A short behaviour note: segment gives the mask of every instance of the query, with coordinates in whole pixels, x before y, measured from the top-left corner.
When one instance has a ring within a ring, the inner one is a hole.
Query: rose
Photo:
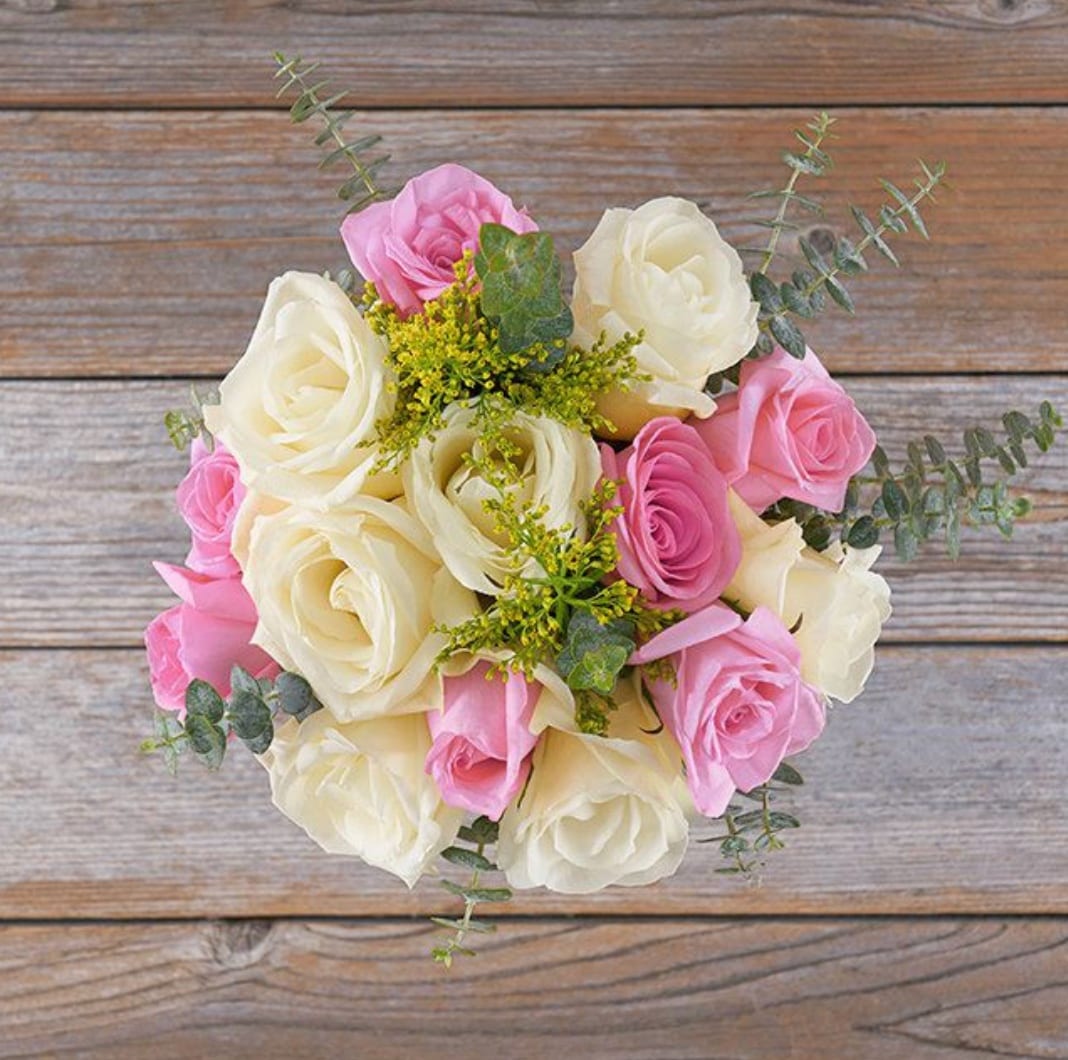
[[[443,710],[428,713],[428,722],[433,742],[426,759],[426,767],[448,804],[497,820],[522,789],[531,771],[531,754],[539,738],[532,728],[536,707],[545,695],[568,701],[574,712],[570,694],[558,675],[541,666],[533,681],[516,672],[489,676],[491,662],[477,659],[464,673],[446,674],[443,680]]]
[[[455,266],[466,253],[477,249],[480,227],[489,222],[501,224],[518,233],[536,231],[537,225],[521,210],[517,210],[509,197],[479,175],[457,164],[444,164],[412,178],[392,201],[377,203],[345,218],[340,231],[353,264],[367,280],[375,284],[378,294],[407,317],[456,282]]]
[[[468,458],[496,457],[485,452],[472,407],[454,404],[444,413],[444,425],[432,439],[424,439],[412,453],[402,472],[406,495],[414,511],[434,539],[446,566],[465,587],[489,595],[498,595],[504,577],[516,568],[513,549],[506,535],[496,531],[494,516],[485,510],[484,501],[500,496],[497,489]],[[506,433],[519,452],[512,458],[519,482],[508,488],[517,501],[545,508],[542,524],[553,529],[568,525],[583,534],[585,522],[580,505],[588,497],[600,476],[600,460],[596,444],[587,433],[566,427],[553,419],[516,412]],[[523,572],[534,567],[530,561]]]
[[[656,680],[649,686],[661,720],[681,748],[689,788],[698,811],[714,818],[724,813],[735,790],[749,791],[770,779],[786,755],[805,749],[822,731],[826,711],[822,698],[801,680],[799,650],[782,621],[767,608],[757,608],[746,621],[724,605],[715,603],[661,632],[631,656],[631,663],[640,664],[671,656],[676,681]]]
[[[530,781],[521,801],[506,811],[499,827],[498,862],[513,888],[544,886],[561,893],[588,894],[610,885],[641,886],[673,873],[684,856],[690,830],[678,791],[678,757],[665,750],[666,738],[647,735],[657,723],[640,699],[635,682],[621,682],[616,693],[617,708],[607,737],[548,728],[536,748]]]
[[[255,640],[288,668],[301,673],[311,684],[321,701],[342,721],[362,719],[402,710],[427,710],[440,704],[440,688],[433,664],[446,639],[433,628],[439,623],[450,625],[467,618],[475,608],[474,600],[443,568],[429,536],[401,504],[362,495],[327,513],[294,507],[257,517],[251,528],[244,580],[261,616]]]
[[[217,576],[232,576],[241,572],[232,550],[232,539],[235,520],[246,491],[241,481],[237,461],[220,443],[211,452],[198,437],[192,444],[190,469],[177,489],[177,506],[192,535],[192,546],[186,562],[193,570]]]
[[[763,605],[773,610],[794,633],[801,655],[801,673],[806,682],[839,701],[850,702],[862,691],[874,665],[874,646],[891,611],[889,586],[884,578],[869,569],[882,551],[877,547],[858,551],[835,543],[821,553],[805,547],[799,525],[793,519],[769,525],[732,494],[731,509],[743,541],[743,557],[726,594],[748,609]]]
[[[850,478],[866,465],[877,442],[874,433],[843,388],[830,377],[811,349],[801,361],[778,349],[766,358],[748,361],[742,366],[738,391],[718,398],[716,415],[696,426],[724,475],[745,502],[759,512],[785,496],[833,512],[841,510]]]
[[[229,695],[231,667],[236,664],[258,677],[274,676],[279,668],[264,651],[250,643],[257,623],[256,608],[238,577],[216,578],[169,564],[157,563],[155,569],[182,602],[154,618],[144,633],[154,697],[161,708],[183,713],[186,688],[194,678],[208,682],[224,697]]]
[[[601,447],[604,475],[622,481],[615,501],[624,509],[613,525],[619,552],[618,573],[657,607],[695,610],[718,598],[741,558],[741,543],[727,506],[727,485],[694,428],[671,417],[659,417],[643,426],[630,446],[618,455],[607,444]]]
[[[386,346],[356,310],[346,294],[336,284],[312,273],[289,272],[273,281],[248,349],[220,386],[221,405],[207,407],[205,415],[209,427],[238,459],[245,484],[269,495],[322,508],[341,503],[360,490],[390,497],[398,492],[392,476],[370,476],[378,457],[373,446],[377,421],[390,413],[393,404],[386,387]]]
[[[444,805],[432,781],[423,773],[423,760],[430,742],[424,715],[413,714],[342,724],[327,711],[318,711],[299,723],[291,718],[276,730],[272,744],[260,760],[268,770],[274,804],[328,853],[352,855],[394,874],[411,888],[442,850],[454,841],[463,813]]]
[[[640,370],[653,378],[624,391],[611,392],[600,399],[599,410],[615,425],[617,436],[631,439],[645,422],[664,413],[682,417],[689,411],[706,418],[716,406],[704,391],[708,375],[737,363],[756,342],[758,306],[752,301],[739,256],[720,236],[715,226],[691,201],[669,197],[649,201],[635,210],[607,209],[588,241],[574,255],[576,274],[572,307],[575,319],[574,341],[588,347],[604,332],[609,343],[619,341],[627,332],[644,336],[634,351]]]

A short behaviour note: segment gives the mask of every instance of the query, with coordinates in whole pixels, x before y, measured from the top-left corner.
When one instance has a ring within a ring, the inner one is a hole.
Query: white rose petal
[[[465,461],[465,454],[482,452],[473,408],[456,404],[446,410],[443,428],[417,446],[403,470],[405,491],[413,510],[431,534],[446,566],[465,587],[488,595],[498,595],[504,577],[515,568],[508,539],[494,532],[494,517],[484,509],[484,501],[498,496],[495,488]],[[585,530],[580,503],[588,497],[601,475],[601,464],[596,444],[588,434],[564,426],[555,420],[516,413],[509,435],[520,448],[520,479],[513,491],[517,500],[545,507],[544,525],[555,528],[570,524],[579,534]]]
[[[551,728],[544,732],[536,750],[529,784],[519,803],[507,811],[501,821],[497,859],[510,884],[518,889],[542,886],[561,893],[580,894],[595,892],[609,885],[642,886],[671,874],[678,868],[687,847],[689,828],[678,752],[665,733],[653,738],[640,730],[656,724],[634,692],[634,682],[622,682],[617,691],[618,706],[608,738]]]
[[[299,722],[291,718],[276,731],[271,747],[260,759],[269,772],[274,804],[327,852],[356,856],[401,878],[410,888],[456,836],[463,814],[445,805],[423,766],[431,742],[425,716],[416,714],[341,724],[324,709]]]
[[[341,721],[361,719],[404,710],[428,709],[440,705],[440,678],[434,671],[435,658],[446,640],[433,626],[461,622],[476,610],[475,598],[444,569],[427,533],[400,503],[360,495],[328,513],[293,506],[256,518],[251,530],[243,581],[259,611],[259,625],[253,640],[281,664],[304,675],[324,704]]]
[[[221,404],[205,410],[208,426],[238,458],[244,483],[260,492],[322,509],[344,501],[360,490],[393,497],[400,491],[395,475],[370,475],[378,457],[373,447],[377,421],[391,412],[392,400],[386,388],[386,343],[369,327],[340,287],[316,274],[288,272],[271,283],[261,315],[246,352],[220,386]]]
[[[575,319],[574,342],[589,347],[603,331],[611,344],[628,333],[644,332],[644,339],[635,349],[638,366],[653,379],[629,390],[609,393],[598,402],[601,412],[615,424],[617,437],[632,438],[644,423],[662,414],[709,416],[715,404],[703,390],[708,376],[740,361],[756,341],[758,306],[753,302],[738,253],[721,238],[714,224],[692,201],[667,196],[648,202],[636,209],[608,209],[584,246],[574,253],[576,273],[572,308]]]
[[[801,674],[807,683],[841,702],[850,702],[861,693],[874,665],[874,647],[891,612],[890,589],[885,579],[870,569],[881,552],[879,547],[863,550],[844,548],[836,542],[821,553],[804,546],[800,527],[793,519],[768,525],[732,492],[730,496],[731,510],[743,541],[743,559],[723,595],[749,609],[762,605],[774,610],[793,633],[801,653]]]

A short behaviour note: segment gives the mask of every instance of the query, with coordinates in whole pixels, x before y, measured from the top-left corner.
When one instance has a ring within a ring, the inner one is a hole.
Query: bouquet
[[[873,568],[885,537],[906,561],[936,537],[956,556],[963,526],[993,526],[1006,537],[1030,506],[1008,488],[1031,448],[1048,449],[1063,421],[1047,402],[1033,416],[1007,411],[998,436],[981,426],[966,432],[961,456],[930,435],[909,444],[903,464],[892,463],[848,393],[828,374],[801,331],[831,303],[853,313],[848,283],[880,255],[896,264],[895,237],[928,231],[922,212],[944,180],[945,166],[923,164],[911,191],[883,180],[886,202],[872,215],[854,206],[856,235],[821,247],[783,236],[820,203],[798,189],[829,171],[833,119],[822,113],[798,133],[782,188],[756,193],[769,206],[760,247],[732,249],[694,202],[664,196],[632,208],[609,208],[575,256],[571,298],[551,236],[505,193],[463,166],[449,163],[413,177],[397,192],[383,188],[376,136],[349,137],[344,113],[301,61],[276,56],[295,122],[319,121],[328,161],[351,165],[341,237],[360,276],[287,272],[272,282],[248,347],[216,392],[166,416],[172,440],[192,456],[176,497],[193,539],[185,565],[156,564],[180,602],[153,620],[145,634],[157,711],[154,736],[144,743],[173,766],[184,752],[217,769],[231,745],[243,742],[266,768],[275,805],[328,852],[359,857],[412,885],[440,861],[471,870],[470,882],[441,879],[459,906],[433,956],[448,965],[487,924],[473,910],[534,886],[571,894],[654,883],[680,866],[695,818],[716,818],[722,873],[750,875],[800,822],[781,801],[802,779],[792,760],[824,732],[830,702],[851,703],[864,687],[890,603],[889,585]]]

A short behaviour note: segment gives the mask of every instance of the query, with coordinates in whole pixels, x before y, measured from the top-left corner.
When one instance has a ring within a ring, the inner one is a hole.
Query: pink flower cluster
[[[190,530],[192,542],[185,567],[162,563],[153,565],[180,602],[154,618],[144,634],[155,702],[163,709],[184,712],[184,695],[194,677],[209,682],[223,697],[230,693],[230,670],[235,663],[258,677],[274,676],[279,669],[263,651],[250,643],[257,623],[256,608],[242,584],[240,567],[232,552],[231,541],[235,519],[245,492],[234,457],[219,444],[211,451],[198,439],[192,445],[190,470],[177,489],[178,509]]]
[[[617,573],[659,608],[684,610],[689,616],[641,647],[631,660],[636,665],[670,656],[677,675],[676,684],[659,683],[650,689],[662,720],[680,747],[692,796],[702,814],[721,815],[736,789],[748,790],[768,781],[786,755],[805,748],[824,725],[824,698],[801,680],[799,650],[779,617],[762,607],[744,620],[719,600],[741,561],[741,540],[727,504],[731,488],[758,512],[786,497],[832,511],[840,510],[850,478],[866,464],[876,443],[874,434],[842,387],[834,381],[811,350],[801,361],[778,349],[771,356],[743,363],[737,390],[719,398],[712,417],[684,422],[665,415],[646,424],[624,450],[601,445],[603,475],[621,483],[617,499],[623,510],[614,527],[620,557]],[[417,312],[454,282],[454,265],[476,247],[480,225],[491,220],[525,233],[537,226],[491,183],[459,165],[444,165],[415,178],[392,200],[347,218],[341,232],[353,262],[384,298],[406,314]],[[433,743],[425,763],[448,804],[497,819],[526,783],[535,742],[529,726],[541,687],[515,674],[504,680],[486,680],[489,663],[479,663],[464,675],[444,678],[444,710],[428,715]]]

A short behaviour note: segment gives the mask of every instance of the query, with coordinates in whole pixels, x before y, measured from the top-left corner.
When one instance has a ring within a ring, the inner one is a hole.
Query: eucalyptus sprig
[[[218,404],[220,399],[218,388],[211,388],[201,395],[194,384],[190,386],[190,408],[175,408],[167,411],[164,416],[164,424],[171,442],[178,451],[185,451],[192,442],[201,437],[210,450],[214,448],[214,438],[206,426],[204,412],[205,406]]]
[[[277,94],[278,99],[294,90],[298,94],[290,109],[291,120],[295,123],[302,123],[314,117],[318,118],[324,128],[315,138],[316,145],[328,149],[319,164],[321,169],[345,159],[354,170],[354,175],[344,182],[338,190],[338,197],[348,203],[348,212],[355,212],[371,204],[391,197],[395,191],[379,185],[379,173],[391,156],[374,150],[381,143],[382,137],[374,133],[349,139],[344,127],[354,117],[354,111],[336,107],[349,93],[344,91],[327,95],[330,83],[326,80],[311,81],[320,66],[319,62],[305,63],[301,57],[288,58],[280,52],[275,52],[274,57],[278,67],[274,77],[286,80]]]
[[[1061,414],[1048,401],[1041,404],[1034,419],[1014,409],[1002,415],[1003,436],[1001,440],[985,427],[971,427],[963,433],[965,457],[954,460],[940,441],[930,434],[909,443],[904,469],[894,472],[884,450],[877,446],[873,455],[871,472],[855,478],[845,510],[834,518],[841,526],[841,540],[858,549],[875,545],[884,531],[892,533],[897,556],[904,561],[914,559],[922,543],[943,536],[949,556],[956,558],[960,551],[962,526],[994,526],[1005,538],[1011,537],[1015,521],[1032,511],[1029,499],[1009,495],[1009,486],[1016,475],[1028,465],[1027,445],[1032,445],[1042,453],[1049,451],[1064,423]],[[862,511],[859,503],[865,491],[873,498],[868,511]]]
[[[822,215],[824,209],[818,201],[797,191],[796,186],[801,175],[822,176],[832,165],[832,158],[823,145],[831,137],[831,128],[836,120],[824,112],[820,112],[802,129],[794,129],[794,135],[804,148],[801,153],[786,151],[781,157],[790,170],[790,176],[782,189],[768,189],[752,193],[748,198],[778,200],[778,207],[775,215],[769,220],[751,219],[751,223],[770,229],[767,245],[760,252],[761,260],[755,272],[766,275],[775,257],[783,231],[796,230],[797,225],[786,220],[791,206],[795,205],[815,215]]]
[[[780,837],[783,832],[799,828],[801,823],[795,815],[771,808],[777,799],[804,783],[801,774],[790,764],[782,762],[770,781],[748,792],[737,792],[741,797],[757,803],[758,808],[746,810],[740,805],[731,804],[722,818],[727,834],[697,840],[702,843],[718,843],[720,852],[731,863],[715,871],[719,874],[744,876],[752,878],[763,865],[766,854],[783,848],[785,844]]]
[[[498,870],[496,864],[485,855],[487,847],[498,842],[499,824],[482,815],[468,826],[461,827],[457,839],[470,846],[453,845],[442,851],[442,858],[452,864],[472,869],[471,879],[465,886],[446,879],[441,880],[440,884],[449,894],[462,899],[464,904],[463,913],[458,917],[435,916],[430,919],[433,923],[450,931],[451,935],[431,951],[435,961],[450,969],[456,955],[475,956],[476,952],[466,943],[470,934],[487,934],[496,931],[496,925],[473,917],[477,904],[484,902],[500,903],[511,900],[513,893],[509,887],[485,887],[482,883],[482,874]]]
[[[270,747],[274,736],[274,716],[278,710],[300,721],[322,707],[307,681],[297,673],[283,672],[274,679],[258,679],[236,664],[231,671],[231,693],[225,700],[209,682],[193,679],[185,691],[185,719],[167,711],[157,711],[154,723],[154,735],[141,743],[142,753],[162,752],[166,766],[173,776],[177,771],[179,755],[189,750],[208,769],[217,770],[224,760],[230,732],[241,739],[254,754],[262,754]]]

